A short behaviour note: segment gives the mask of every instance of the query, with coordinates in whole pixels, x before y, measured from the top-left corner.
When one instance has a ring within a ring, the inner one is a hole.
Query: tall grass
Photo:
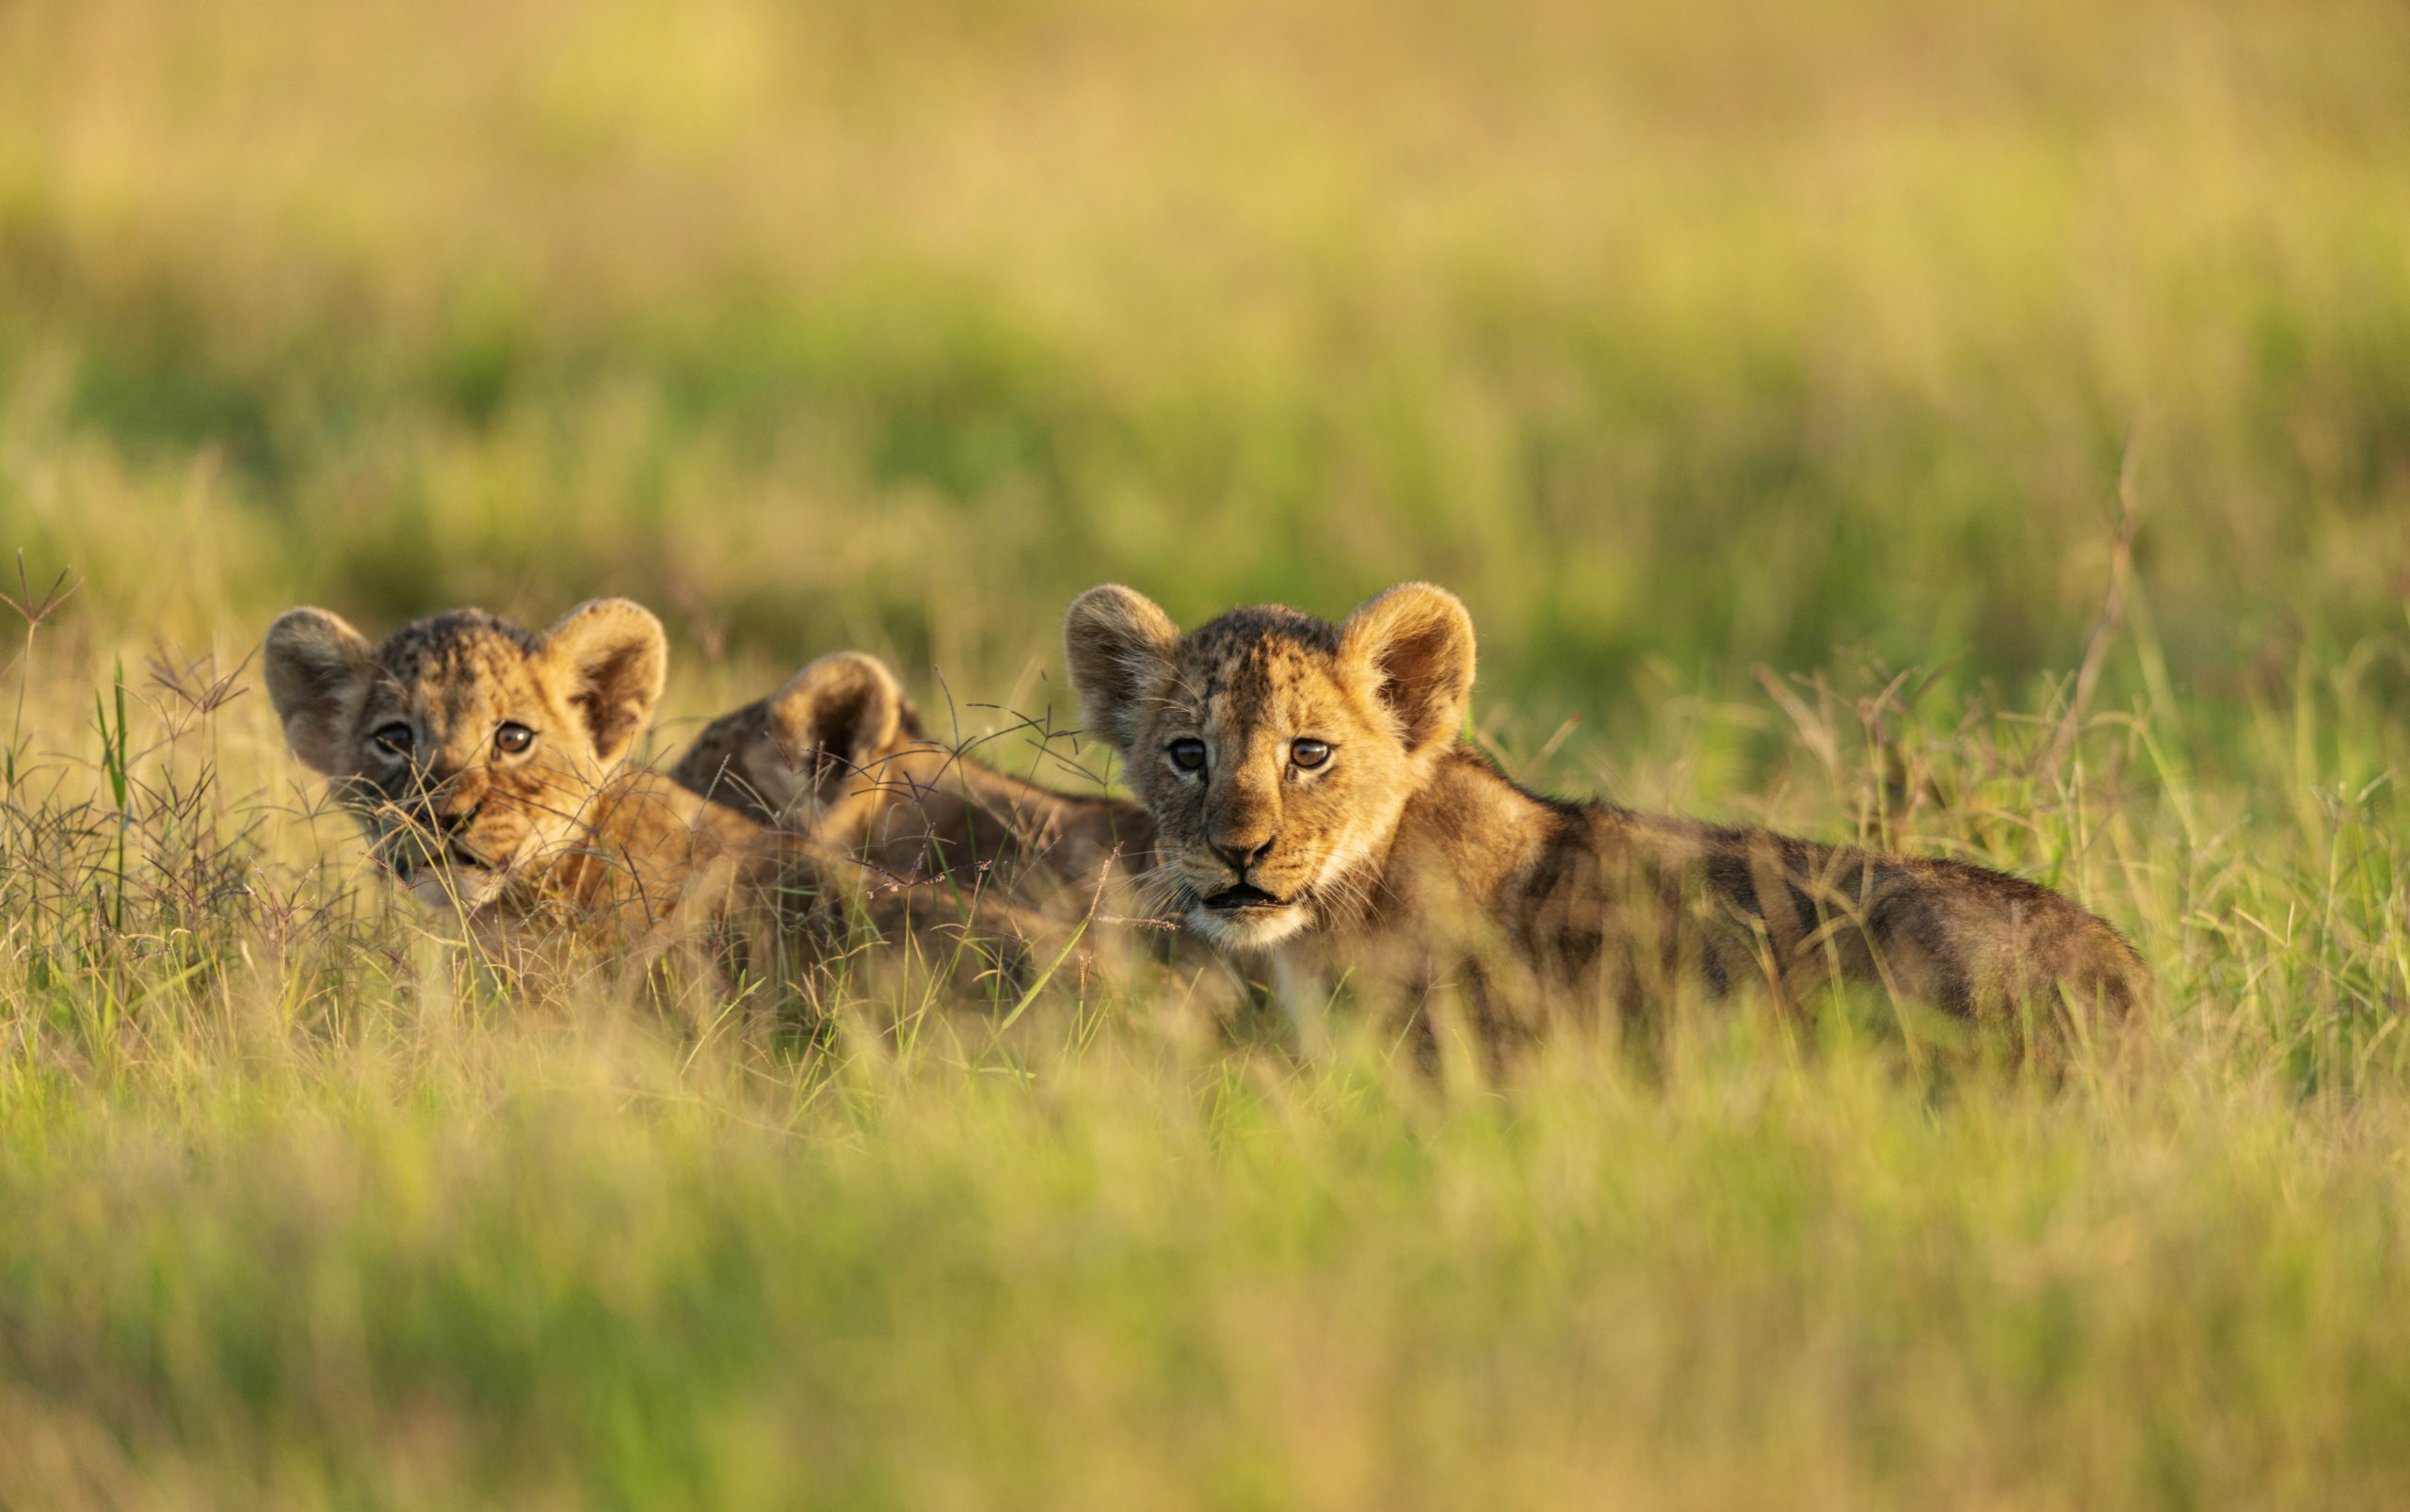
[[[620,3],[37,0],[0,12],[0,546],[26,552],[0,707],[0,1505],[2386,1506],[2410,1480],[2402,1154],[2410,1129],[2410,18],[2384,4],[1515,4]],[[1646,1047],[1568,1039],[1508,1074],[1420,1070],[1365,1025],[1311,1053],[1269,1022],[1199,1023],[1192,1005],[1061,980],[1017,1020],[896,1015],[866,989],[809,1042],[721,1004],[667,1010],[605,973],[518,992],[365,875],[347,825],[286,753],[246,661],[276,611],[316,601],[375,629],[471,599],[537,622],[603,591],[658,606],[678,644],[661,744],[840,645],[893,655],[940,729],[967,737],[1071,715],[1052,644],[1071,593],[1120,577],[1189,618],[1267,597],[1330,613],[1412,574],[1463,591],[1484,635],[1472,737],[1536,786],[2006,866],[2080,895],[2137,940],[2163,998],[2134,1039],[2050,1084],[1952,1063],[1876,1005],[1835,1003],[1808,1027],[1670,1005]]]

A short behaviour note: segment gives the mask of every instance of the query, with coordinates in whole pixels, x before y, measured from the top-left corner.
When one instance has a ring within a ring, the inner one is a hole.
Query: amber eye
[[[390,754],[396,756],[407,756],[413,745],[414,737],[411,727],[407,722],[394,722],[378,728],[370,736],[375,744]]]
[[[495,745],[503,753],[515,754],[525,751],[534,743],[534,732],[525,726],[513,722],[503,724],[496,732]]]
[[[1205,745],[1201,740],[1192,737],[1173,741],[1166,748],[1175,765],[1181,770],[1194,772],[1202,769],[1206,765],[1207,752]]]
[[[1310,769],[1321,765],[1327,760],[1330,748],[1327,743],[1317,739],[1300,738],[1291,743],[1291,760],[1298,767]]]

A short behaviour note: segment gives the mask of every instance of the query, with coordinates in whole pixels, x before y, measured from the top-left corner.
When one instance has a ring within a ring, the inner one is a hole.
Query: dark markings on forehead
[[[480,610],[465,609],[427,617],[395,631],[375,652],[375,661],[398,682],[407,684],[433,676],[474,672],[521,662],[539,649],[539,637],[512,623]]]
[[[1186,635],[1182,645],[1183,659],[1205,673],[1205,681],[1193,691],[1206,700],[1237,688],[1261,689],[1285,665],[1322,663],[1338,652],[1338,629],[1323,619],[1279,605],[1263,605],[1232,610]]]
[[[412,689],[435,688],[442,696],[444,713],[456,717],[497,679],[506,679],[522,668],[541,645],[539,638],[513,623],[479,610],[462,609],[421,619],[394,632],[375,651],[374,659],[380,670],[378,704],[388,700],[409,700]]]
[[[707,744],[728,745],[745,742],[767,732],[771,723],[768,700],[761,700],[722,716],[707,724],[697,738],[697,746]]]

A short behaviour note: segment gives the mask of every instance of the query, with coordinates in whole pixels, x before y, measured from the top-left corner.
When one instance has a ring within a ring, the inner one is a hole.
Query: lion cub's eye
[[[1205,744],[1199,739],[1191,737],[1174,741],[1166,748],[1175,765],[1184,771],[1198,771],[1206,764],[1207,753]]]
[[[525,751],[532,744],[535,737],[532,729],[514,722],[506,722],[500,727],[495,737],[495,744],[498,749],[509,755]]]
[[[404,722],[394,722],[378,728],[371,735],[373,742],[387,753],[396,756],[406,756],[413,747],[414,737],[411,726]]]
[[[1326,742],[1315,739],[1300,738],[1291,743],[1291,759],[1295,765],[1309,769],[1320,766],[1327,760],[1330,748]]]

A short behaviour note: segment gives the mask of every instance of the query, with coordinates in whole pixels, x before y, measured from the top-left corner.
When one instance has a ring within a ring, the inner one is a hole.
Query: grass
[[[0,1505],[2381,1506],[2410,1484],[2404,1150],[2410,1148],[2410,23],[2382,4],[840,4],[34,0],[0,19],[0,545],[24,548],[24,639],[0,685]],[[2164,999],[2133,1045],[2052,1084],[1951,1063],[1876,1005],[1836,1003],[1807,1031],[1674,1005],[1644,1045],[1567,1040],[1504,1079],[1418,1072],[1360,1029],[1310,1054],[1264,1023],[1203,1034],[1177,1002],[1052,981],[1010,1023],[852,1003],[816,1050],[711,1005],[667,1013],[598,974],[514,996],[363,874],[350,828],[287,754],[246,661],[275,612],[315,601],[374,630],[469,600],[542,624],[580,597],[626,591],[661,610],[677,644],[660,745],[843,645],[892,656],[942,729],[1069,723],[1053,634],[1073,592],[1121,578],[1188,619],[1273,597],[1332,614],[1415,574],[1461,590],[1484,634],[1472,737],[1541,787],[2001,864],[2079,894],[2138,941]]]

